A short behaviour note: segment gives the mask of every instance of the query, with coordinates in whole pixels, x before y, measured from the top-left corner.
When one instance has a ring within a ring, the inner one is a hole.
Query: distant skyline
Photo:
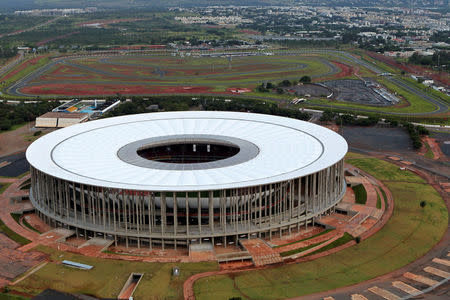
[[[173,6],[192,7],[198,6],[221,5],[255,6],[276,5],[306,5],[315,6],[319,5],[326,6],[377,6],[427,8],[437,7],[445,9],[449,8],[448,0],[350,0],[311,0],[307,1],[299,0],[208,0],[168,0],[164,1],[152,0],[84,0],[77,1],[65,0],[7,0],[5,1],[0,1],[0,11],[5,12],[10,12],[16,10],[55,8],[75,8],[93,6],[104,9],[129,8],[164,8]]]

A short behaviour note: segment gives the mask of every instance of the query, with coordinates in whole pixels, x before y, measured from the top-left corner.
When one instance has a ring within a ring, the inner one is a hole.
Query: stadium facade
[[[311,224],[317,217],[332,212],[345,193],[344,167],[343,159],[347,151],[347,143],[341,136],[326,128],[307,122],[269,115],[229,112],[166,112],[134,115],[97,120],[64,128],[41,137],[28,148],[26,156],[31,166],[31,185],[30,198],[40,217],[53,226],[73,229],[77,236],[113,238],[116,243],[151,247],[158,245],[174,247],[206,241],[225,244],[237,242],[238,238],[263,237],[270,238],[274,235],[288,234],[294,229]]]

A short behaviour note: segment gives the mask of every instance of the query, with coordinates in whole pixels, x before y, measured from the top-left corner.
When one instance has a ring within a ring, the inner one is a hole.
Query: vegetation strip
[[[326,251],[345,244],[355,239],[353,236],[346,232],[345,232],[343,236],[329,244],[317,250],[306,255],[307,256],[315,254]]]
[[[317,234],[310,237],[309,237],[296,241],[281,245],[274,246],[273,248],[278,248],[294,244],[302,242],[308,240],[312,239],[325,234],[335,229],[327,229]]]
[[[25,218],[26,217],[22,214],[15,213],[11,213],[12,218],[20,225],[22,226],[22,224],[26,226],[28,228],[40,234],[41,234],[41,232],[35,228],[30,224],[29,224]],[[22,217],[22,221],[21,219]]]
[[[0,232],[4,233],[7,236],[12,240],[22,245],[25,245],[31,242],[31,241],[27,239],[16,233],[4,224],[2,220],[0,218]]]
[[[322,244],[325,243],[324,241],[322,242],[320,242],[312,244],[308,246],[291,250],[285,252],[281,252],[280,255],[280,256],[284,257],[293,255],[294,254],[300,253],[309,249],[313,248]]]
[[[367,192],[365,189],[363,184],[359,184],[357,185],[352,187],[353,190],[355,195],[355,203],[363,205],[365,205],[365,204],[367,200]]]

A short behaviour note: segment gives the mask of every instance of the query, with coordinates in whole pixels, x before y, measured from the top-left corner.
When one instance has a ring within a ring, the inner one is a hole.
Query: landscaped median
[[[384,161],[359,155],[352,155],[347,162],[369,173],[384,183],[392,193],[394,200],[394,210],[391,218],[382,229],[372,236],[358,244],[327,256],[306,262],[250,271],[220,275],[202,278],[195,282],[194,291],[197,299],[227,299],[234,297],[261,299],[274,299],[294,297],[328,290],[361,282],[395,270],[421,257],[428,251],[441,239],[447,228],[448,220],[448,212],[443,200],[434,188],[416,174]],[[422,209],[420,202],[424,200],[428,203]]]

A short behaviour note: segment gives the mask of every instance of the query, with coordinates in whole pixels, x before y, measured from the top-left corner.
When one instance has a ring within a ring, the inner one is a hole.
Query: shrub
[[[321,118],[320,119],[321,122],[325,122],[332,121],[334,119],[335,115],[333,112],[329,111],[324,111],[322,114]]]
[[[311,81],[311,77],[307,76],[302,76],[304,77],[301,77],[299,81],[302,83],[310,83]]]
[[[429,130],[423,126],[419,125],[416,128],[416,129],[418,133],[418,134],[423,135],[427,135],[429,134]]]
[[[426,201],[421,201],[420,203],[420,207],[424,208],[426,205],[427,204]]]
[[[284,87],[288,87],[291,86],[291,81],[287,80],[284,80],[280,82],[279,85],[280,86]]]
[[[362,237],[359,236],[355,237],[355,241],[358,245],[360,243],[361,239],[361,238]]]
[[[397,120],[386,120],[391,126],[396,127],[397,127],[399,123],[398,122]]]
[[[38,130],[40,131],[36,131],[33,135],[34,136],[40,136],[42,133],[42,131]]]
[[[357,204],[361,204],[363,205],[366,203],[367,199],[367,193],[363,185],[362,184],[358,184],[352,188],[354,192],[355,196],[355,201]]]
[[[0,126],[0,130],[9,130],[11,127],[12,126],[10,121],[8,120],[3,120],[2,122],[1,120]]]

